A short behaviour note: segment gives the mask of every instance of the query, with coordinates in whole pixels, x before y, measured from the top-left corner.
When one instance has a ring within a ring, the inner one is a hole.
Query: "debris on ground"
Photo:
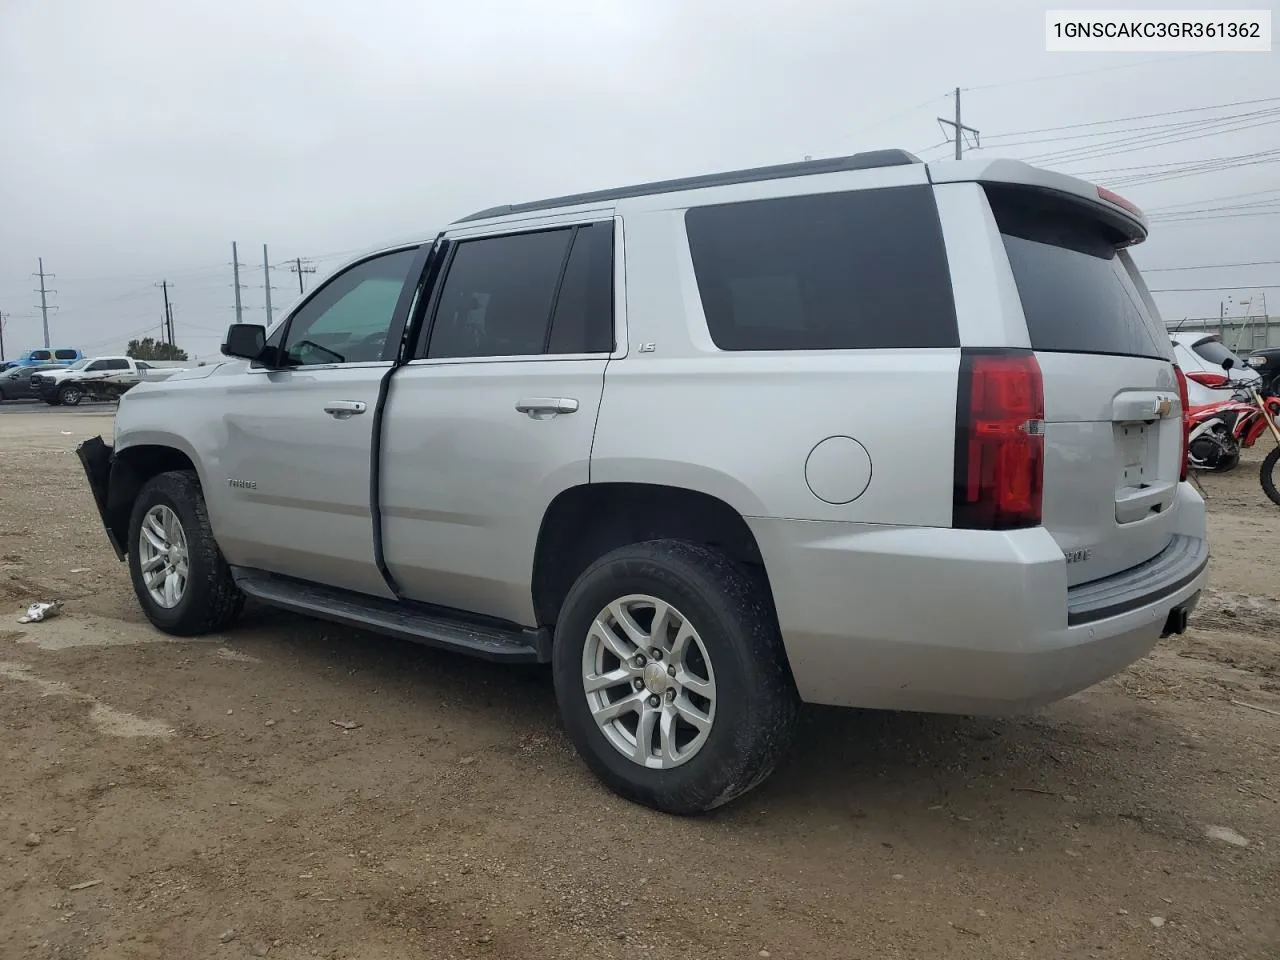
[[[55,616],[61,611],[63,603],[60,599],[51,601],[31,603],[23,615],[18,618],[19,623],[31,623],[43,621]]]
[[[1250,841],[1231,828],[1222,826],[1210,825],[1205,828],[1205,834],[1208,838],[1221,841],[1239,847],[1245,847],[1249,845]]]
[[[330,723],[335,726],[347,731],[358,729],[362,724],[356,721],[338,720],[331,720]]]

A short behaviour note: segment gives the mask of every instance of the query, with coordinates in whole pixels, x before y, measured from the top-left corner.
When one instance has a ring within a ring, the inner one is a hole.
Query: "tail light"
[[[1180,366],[1174,363],[1174,369],[1177,381],[1181,408],[1182,434],[1180,474],[1180,482],[1185,482],[1188,478],[1189,441],[1190,425],[1189,402],[1187,380],[1186,376]]]
[[[996,530],[1038,526],[1042,521],[1044,458],[1044,403],[1042,374],[1035,356],[1029,351],[964,351],[962,355],[957,403],[953,524],[957,528]]]

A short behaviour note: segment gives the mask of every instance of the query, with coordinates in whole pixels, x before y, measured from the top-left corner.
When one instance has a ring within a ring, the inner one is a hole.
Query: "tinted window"
[[[436,358],[540,355],[544,353],[554,299],[574,230],[566,229],[463,241],[457,245],[443,285],[431,332],[427,357]]]
[[[122,359],[111,359],[104,361],[103,369],[112,370],[125,370],[129,369],[129,365],[128,360]]]
[[[690,209],[686,215],[686,229],[704,311],[713,342],[722,350],[766,350],[955,347],[960,342],[940,226],[931,187],[915,186],[753,201]]]
[[[284,366],[381,361],[397,302],[416,252],[411,249],[377,257],[353,266],[328,282],[291,317],[286,334]]]
[[[93,361],[83,368],[86,372],[90,372],[109,369],[107,360],[99,360],[97,361]]]
[[[579,228],[576,232],[555,307],[547,351],[552,354],[602,353],[614,350],[613,319],[613,242],[614,226],[612,222],[602,222]]]
[[[47,361],[52,358],[49,350],[33,350],[30,355],[31,360]]]
[[[1166,359],[1170,351],[1168,335],[1154,322],[1120,257],[1115,237],[1104,225],[1060,201],[1012,191],[987,190],[1021,300],[1033,349],[1045,351],[1143,356]]]
[[[54,351],[54,357],[59,360],[72,360],[76,359],[76,350],[59,349]]]
[[[151,369],[151,365],[143,361],[136,361],[135,366],[140,370],[147,370]]]
[[[1233,370],[1240,370],[1247,369],[1247,366],[1241,357],[1230,350],[1219,339],[1211,338],[1196,343],[1193,348],[1196,353],[1214,367],[1220,367],[1225,359],[1233,359]]]

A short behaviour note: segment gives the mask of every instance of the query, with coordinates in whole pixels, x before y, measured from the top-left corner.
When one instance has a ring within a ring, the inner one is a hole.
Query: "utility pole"
[[[295,264],[290,267],[290,271],[297,274],[300,295],[305,293],[303,278],[304,273],[316,273],[316,268],[310,265],[305,267],[302,264],[302,258],[295,258]]]
[[[239,266],[238,259],[237,244],[233,240],[232,244],[233,260],[233,269],[236,323],[239,324],[242,319],[242,307],[240,289]]]
[[[4,315],[0,312],[0,363],[5,362],[4,341]]]
[[[162,334],[162,340],[166,340],[170,346],[174,346],[174,341],[171,306],[168,296],[167,285],[167,280],[164,280],[154,285],[162,287],[164,298],[164,331]]]
[[[47,350],[50,346],[50,337],[48,321],[48,313],[47,294],[58,292],[54,290],[47,290],[45,283],[46,278],[53,278],[55,274],[46,274],[43,269],[43,259],[38,257],[39,269],[38,274],[33,274],[40,277],[40,287],[39,292],[41,296],[41,308],[43,327],[44,346]]]
[[[266,324],[268,328],[272,325],[271,283],[270,269],[267,244],[263,244],[263,261],[264,277]]]
[[[978,130],[963,124],[961,116],[961,89],[956,87],[954,92],[955,104],[955,111],[954,120],[946,119],[939,117],[938,121],[941,125],[953,127],[954,131],[955,159],[962,159],[964,140],[963,135],[966,131],[973,134],[975,139],[975,146],[980,145]]]

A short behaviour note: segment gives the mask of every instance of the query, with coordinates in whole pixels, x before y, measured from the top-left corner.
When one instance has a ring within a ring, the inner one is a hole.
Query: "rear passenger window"
[[[53,352],[56,360],[73,360],[77,359],[77,351],[68,349],[58,349]]]
[[[685,227],[711,340],[723,351],[958,347],[959,340],[948,266],[932,188],[923,185],[762,200],[689,209]]]
[[[1167,360],[1171,349],[1168,336],[1153,318],[1120,257],[1116,237],[1103,224],[1086,215],[1075,203],[1022,191],[987,188],[988,198],[1001,234],[1024,312],[1032,348],[1039,351],[1139,356]]]
[[[566,354],[611,352],[614,348],[613,321],[613,223],[602,222],[579,228],[576,232],[553,316],[547,351],[552,354]]]
[[[426,356],[433,359],[609,352],[613,346],[612,289],[613,223],[606,222],[579,227],[460,241],[450,263],[437,306]]]

